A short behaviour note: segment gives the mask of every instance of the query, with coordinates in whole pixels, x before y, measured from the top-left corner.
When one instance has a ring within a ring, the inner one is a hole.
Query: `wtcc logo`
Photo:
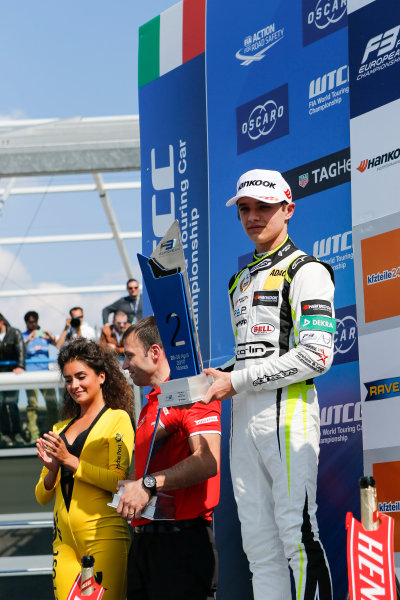
[[[330,34],[347,25],[347,0],[303,0],[303,45],[305,46],[318,40],[325,36]]]
[[[238,154],[248,151],[289,133],[288,85],[286,84],[237,108],[236,112],[237,122],[237,146]]]
[[[369,39],[366,45],[361,63],[358,73],[357,80],[362,79],[386,68],[394,65],[400,61],[400,41],[399,39],[400,25],[394,27]]]

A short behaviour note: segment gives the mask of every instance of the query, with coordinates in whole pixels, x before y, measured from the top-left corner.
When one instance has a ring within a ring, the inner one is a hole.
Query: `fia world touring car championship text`
[[[185,255],[186,264],[191,290],[193,308],[196,325],[198,327],[199,296],[200,292],[199,277],[199,243],[198,234],[200,214],[198,208],[194,207],[190,209],[189,204],[190,194],[188,200],[189,180],[185,176],[187,169],[187,148],[185,140],[180,140],[180,149],[179,153],[180,159],[178,163],[178,171],[182,178],[180,182],[180,200],[178,208],[182,242]],[[188,258],[188,250],[190,255],[190,261]]]

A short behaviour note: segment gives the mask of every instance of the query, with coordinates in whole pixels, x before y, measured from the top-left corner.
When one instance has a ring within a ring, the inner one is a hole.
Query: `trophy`
[[[201,372],[203,368],[200,347],[191,296],[189,282],[178,221],[176,219],[148,259],[138,253],[139,263],[158,327],[170,368],[171,379],[161,384],[161,393],[158,397],[160,407],[182,406],[199,401],[204,397],[213,379]]]
[[[155,439],[162,407],[171,407],[182,406],[200,401],[205,395],[214,378],[202,374],[202,361],[199,340],[191,297],[189,282],[178,221],[174,221],[149,258],[138,254],[138,260],[168,361],[170,368],[171,379],[161,384],[161,394],[158,395],[159,407],[143,478],[147,473]],[[174,519],[175,509],[172,496],[158,492],[152,498],[150,502],[142,512],[142,516],[154,520],[163,520]]]

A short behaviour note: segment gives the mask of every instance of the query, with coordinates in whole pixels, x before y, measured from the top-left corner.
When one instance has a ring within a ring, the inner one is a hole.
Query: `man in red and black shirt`
[[[187,408],[162,409],[156,435],[155,442],[147,474],[143,477],[157,416],[159,385],[169,379],[170,370],[154,317],[149,317],[133,325],[126,331],[123,338],[125,354],[123,368],[128,369],[135,384],[139,386],[151,386],[152,392],[147,396],[148,402],[142,410],[138,421],[135,448],[135,480],[119,481],[125,488],[117,511],[124,517],[130,519],[135,532],[128,562],[128,600],[205,600],[212,597],[215,588],[216,556],[211,524],[213,510],[219,500],[220,420],[220,402],[213,402],[208,405],[197,403]],[[175,508],[175,519],[171,521],[150,521],[141,517],[141,513],[156,492],[163,492],[173,497]]]

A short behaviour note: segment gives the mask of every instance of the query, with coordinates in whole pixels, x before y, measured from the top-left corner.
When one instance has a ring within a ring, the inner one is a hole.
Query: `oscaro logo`
[[[270,91],[236,108],[237,141],[238,154],[248,151],[289,133],[289,116],[288,93],[288,84],[284,84],[278,88]]]
[[[337,329],[334,335],[335,353],[344,354],[348,353],[352,349],[355,344],[357,340],[357,323],[355,318],[351,315],[347,315],[341,319],[336,318],[336,323]]]
[[[274,100],[268,100],[265,104],[256,106],[251,112],[247,121],[242,123],[242,133],[248,135],[252,140],[256,140],[262,136],[266,136],[270,133],[276,124],[277,120],[283,116],[284,112],[284,106],[282,105],[278,106]]]
[[[307,18],[307,22],[309,25],[314,24],[319,29],[325,29],[330,25],[339,22],[346,13],[347,9],[347,0],[318,0],[315,6],[315,9],[309,12]]]

